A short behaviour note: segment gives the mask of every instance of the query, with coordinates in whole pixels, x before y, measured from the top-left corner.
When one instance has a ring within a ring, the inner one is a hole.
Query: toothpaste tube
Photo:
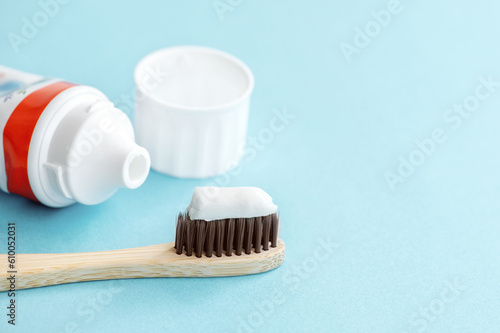
[[[149,172],[150,158],[146,150],[135,143],[133,127],[128,117],[120,110],[116,109],[103,93],[94,88],[26,73],[0,66],[0,189],[6,192],[17,194],[52,207],[64,207],[77,202],[90,205],[101,203],[110,197],[120,188],[137,188],[144,182]]]

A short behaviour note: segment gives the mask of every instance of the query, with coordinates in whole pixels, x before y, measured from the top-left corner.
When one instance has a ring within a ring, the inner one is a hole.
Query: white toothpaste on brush
[[[187,209],[189,216],[192,220],[201,220],[210,221],[231,218],[248,218],[271,215],[277,212],[277,206],[273,202],[271,196],[261,189],[256,187],[196,187],[190,204]]]

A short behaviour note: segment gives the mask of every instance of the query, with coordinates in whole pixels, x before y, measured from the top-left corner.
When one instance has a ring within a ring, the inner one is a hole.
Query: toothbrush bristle
[[[184,253],[189,257],[194,253],[199,259],[204,254],[208,257],[214,256],[221,257],[223,253],[227,256],[235,255],[248,254],[252,254],[252,248],[255,253],[269,250],[269,246],[273,248],[277,246],[279,226],[279,217],[277,213],[261,217],[249,218],[231,218],[211,221],[199,220],[191,220],[188,213],[180,213],[177,220],[175,243],[176,254],[180,254]]]

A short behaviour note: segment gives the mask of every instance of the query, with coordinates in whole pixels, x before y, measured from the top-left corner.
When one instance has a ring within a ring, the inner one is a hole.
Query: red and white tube
[[[47,79],[0,66],[0,189],[6,192],[17,194],[52,207],[62,207],[77,202],[85,204],[97,204],[109,198],[120,187],[137,188],[144,182],[149,172],[150,160],[148,152],[134,142],[134,134],[131,122],[123,112],[115,108],[111,102],[98,90],[87,86],[77,85],[57,79]]]

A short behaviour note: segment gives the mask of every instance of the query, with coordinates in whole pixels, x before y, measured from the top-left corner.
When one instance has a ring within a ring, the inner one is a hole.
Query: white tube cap
[[[51,145],[41,171],[47,171],[45,192],[54,203],[43,200],[45,204],[55,207],[67,205],[63,198],[70,202],[77,202],[88,205],[95,205],[108,199],[120,188],[135,189],[142,185],[148,176],[150,168],[150,156],[146,149],[136,144],[134,140],[134,134],[131,122],[123,112],[117,109],[108,101],[92,102],[89,107],[84,104],[71,108],[57,127],[52,136]]]
[[[135,122],[137,142],[151,153],[152,168],[159,172],[182,178],[205,178],[223,173],[237,165],[244,151],[247,128],[250,96],[254,85],[253,75],[247,66],[235,57],[220,51],[204,47],[180,46],[160,50],[147,56],[140,61],[135,70],[135,79],[137,90]]]
[[[72,143],[64,182],[71,197],[78,202],[89,205],[97,204],[106,200],[120,188],[136,189],[143,184],[149,174],[150,164],[150,156],[146,149],[134,143],[134,135],[132,127],[125,114],[117,109],[111,108],[95,112],[79,127]]]
[[[100,203],[106,200],[110,197],[120,188],[136,189],[143,184],[149,172],[150,165],[150,161],[148,153],[145,149],[139,146],[132,140],[124,138],[120,139],[107,136],[106,142],[94,147],[94,151],[87,157],[83,161],[77,168],[73,168],[67,173],[66,180],[66,185],[73,199],[83,204],[92,205]]]

